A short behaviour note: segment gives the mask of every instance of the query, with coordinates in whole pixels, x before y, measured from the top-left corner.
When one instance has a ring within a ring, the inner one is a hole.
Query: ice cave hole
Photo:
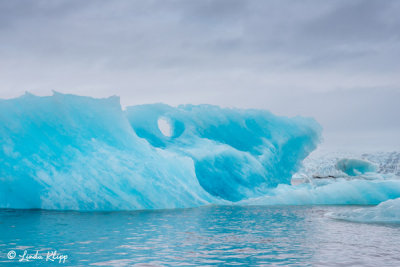
[[[165,118],[159,118],[157,124],[158,122],[158,127],[162,134],[167,137],[171,137],[172,135],[173,134],[171,125],[169,121]]]

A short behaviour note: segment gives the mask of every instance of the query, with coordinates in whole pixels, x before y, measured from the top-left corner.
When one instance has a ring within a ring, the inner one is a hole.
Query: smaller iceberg
[[[369,161],[357,159],[349,159],[345,158],[338,161],[335,166],[336,168],[337,169],[345,173],[350,176],[355,176],[363,174],[370,172],[376,172],[377,169],[375,165]]]
[[[400,198],[385,201],[374,207],[362,208],[350,211],[338,213],[332,213],[326,214],[332,218],[350,221],[368,223],[400,223]]]
[[[295,185],[306,182],[320,183],[324,180],[333,180],[339,178],[344,178],[348,180],[357,179],[365,179],[369,180],[384,179],[399,179],[400,175],[400,152],[378,152],[370,154],[366,154],[338,151],[337,152],[331,151],[317,150],[312,153],[304,160],[302,165],[298,172],[293,175],[291,183]]]

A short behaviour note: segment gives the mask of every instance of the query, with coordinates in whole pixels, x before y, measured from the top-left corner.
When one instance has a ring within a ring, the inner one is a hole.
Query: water
[[[252,266],[256,265],[333,266],[400,266],[400,224],[362,224],[330,219],[325,213],[359,208],[354,206],[279,206],[274,207],[258,206],[209,206],[200,208],[150,211],[113,212],[70,212],[35,210],[0,210],[0,265],[21,266],[31,266],[47,264],[54,266],[119,266],[144,265],[149,266],[168,265],[172,266],[185,265],[235,265]],[[64,263],[45,261],[46,252],[55,250],[68,258]],[[30,254],[34,254],[37,249],[44,258],[27,262],[18,262],[18,258],[25,250]],[[10,261],[6,254],[11,250],[16,251],[16,258]]]

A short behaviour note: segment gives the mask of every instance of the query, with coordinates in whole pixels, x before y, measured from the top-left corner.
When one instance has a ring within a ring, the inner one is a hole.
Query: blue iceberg
[[[230,109],[207,105],[185,105],[174,107],[163,104],[144,105],[129,107],[125,110],[121,109],[118,96],[102,99],[56,93],[52,96],[41,97],[28,94],[14,99],[0,100],[0,208],[32,208],[72,210],[123,210],[191,207],[215,203],[228,203],[262,195],[279,184],[289,184],[292,174],[298,169],[301,162],[319,143],[321,128],[313,119],[300,117],[290,118],[276,116],[267,111]],[[160,126],[161,119],[168,128],[165,132]]]
[[[350,176],[355,176],[363,174],[370,172],[374,172],[378,169],[375,165],[368,161],[359,159],[349,159],[345,158],[340,160],[336,163],[336,168]]]
[[[235,201],[262,194],[266,188],[274,187],[282,183],[289,184],[293,173],[298,169],[299,164],[317,145],[320,133],[320,127],[314,120],[299,117],[291,119],[275,116],[266,111],[254,110],[222,109],[216,106],[204,105],[196,106],[188,105],[175,108],[162,104],[128,107],[126,111],[127,117],[132,127],[139,137],[146,139],[152,146],[191,158],[194,163],[194,169],[196,177],[203,188],[212,195],[226,200]],[[164,135],[158,126],[159,117],[168,121],[171,129],[171,136]]]

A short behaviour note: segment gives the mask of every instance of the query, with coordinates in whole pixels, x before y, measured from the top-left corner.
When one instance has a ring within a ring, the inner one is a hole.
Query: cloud
[[[258,1],[233,0],[205,1],[186,0],[148,1],[84,1],[17,0],[0,2],[0,98],[16,97],[27,90],[37,94],[48,94],[54,89],[62,92],[97,96],[120,95],[123,106],[150,102],[183,103],[208,103],[230,106],[265,108],[284,115],[302,114],[317,117],[329,132],[335,129],[352,131],[356,129],[373,130],[380,128],[399,131],[400,126],[395,122],[394,115],[399,109],[396,100],[400,91],[400,43],[399,20],[400,6],[398,1],[347,0],[327,1],[308,0],[302,1],[284,1],[280,0]],[[368,121],[364,116],[378,103]]]

